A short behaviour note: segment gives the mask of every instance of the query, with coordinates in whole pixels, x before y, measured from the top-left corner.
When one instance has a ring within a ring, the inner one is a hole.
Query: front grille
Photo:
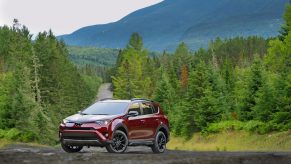
[[[68,139],[85,139],[83,140],[90,139],[96,139],[97,137],[98,136],[94,133],[84,133],[68,132],[64,132],[66,133],[62,133],[62,137]]]
[[[97,138],[96,137],[92,138],[84,137],[63,137],[63,139],[67,139],[76,140],[97,140]]]
[[[94,130],[94,128],[86,127],[66,127],[63,129],[68,130]]]

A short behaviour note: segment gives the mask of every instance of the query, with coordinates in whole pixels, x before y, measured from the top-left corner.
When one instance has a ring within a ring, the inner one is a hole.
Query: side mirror
[[[131,111],[126,115],[129,117],[135,117],[139,115],[140,114],[136,111]]]

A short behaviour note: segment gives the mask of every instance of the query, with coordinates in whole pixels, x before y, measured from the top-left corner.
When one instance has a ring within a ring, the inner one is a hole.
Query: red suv
[[[59,135],[62,147],[64,151],[72,153],[73,152],[78,152],[85,146],[93,146],[106,147],[107,151],[113,153],[123,153],[127,148],[127,146],[137,146],[142,145],[151,147],[154,153],[163,153],[166,148],[166,144],[169,140],[170,135],[169,130],[169,125],[167,117],[163,113],[159,104],[150,100],[142,99],[121,100],[103,99],[90,106],[84,110],[63,120],[59,128]]]

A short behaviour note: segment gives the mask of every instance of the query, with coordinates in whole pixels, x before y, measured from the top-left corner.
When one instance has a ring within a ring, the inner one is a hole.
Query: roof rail
[[[153,102],[153,100],[151,100],[144,98],[132,98],[131,101],[143,100]]]
[[[100,99],[99,101],[112,100],[116,100],[113,98],[102,98],[104,99]]]

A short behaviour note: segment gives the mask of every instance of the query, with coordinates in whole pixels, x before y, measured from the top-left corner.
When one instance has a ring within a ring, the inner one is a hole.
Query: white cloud
[[[19,23],[26,25],[30,29],[32,33],[36,33],[45,30],[52,29],[56,35],[70,33],[82,27],[90,25],[107,23],[116,21],[120,19],[130,13],[138,9],[146,7],[162,1],[163,0],[0,0],[0,25],[6,24],[11,25],[14,18],[16,18],[21,22]]]

